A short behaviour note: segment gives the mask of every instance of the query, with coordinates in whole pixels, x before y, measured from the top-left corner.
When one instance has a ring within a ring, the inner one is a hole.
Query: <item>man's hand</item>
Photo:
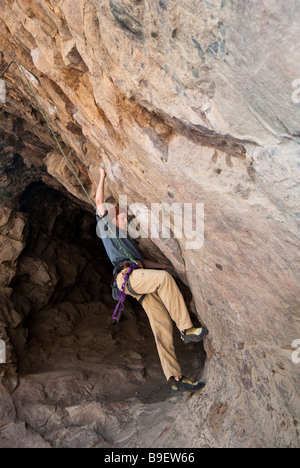
[[[100,171],[99,169],[100,175],[100,179],[104,179],[106,178],[106,174],[105,170],[101,165],[100,167]]]

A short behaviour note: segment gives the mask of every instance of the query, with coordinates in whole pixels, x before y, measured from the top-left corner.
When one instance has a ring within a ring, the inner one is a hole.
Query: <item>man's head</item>
[[[118,206],[111,208],[108,213],[109,216],[113,223],[114,224],[115,224],[117,228],[124,231],[126,229],[128,222],[127,214],[126,210],[123,209]]]

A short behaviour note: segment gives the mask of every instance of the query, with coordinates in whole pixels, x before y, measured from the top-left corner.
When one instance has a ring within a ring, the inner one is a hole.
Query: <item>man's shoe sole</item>
[[[202,333],[199,335],[185,335],[181,336],[182,341],[185,343],[195,342],[199,342],[203,340],[208,333],[208,329],[205,327],[202,328]]]
[[[192,382],[190,383],[185,382],[186,379],[184,377],[183,381],[179,382],[175,381],[175,379],[172,383],[171,388],[172,393],[178,393],[183,391],[190,392],[195,392],[200,390],[204,388],[205,387],[205,383],[201,382],[197,382],[199,383],[193,385]]]

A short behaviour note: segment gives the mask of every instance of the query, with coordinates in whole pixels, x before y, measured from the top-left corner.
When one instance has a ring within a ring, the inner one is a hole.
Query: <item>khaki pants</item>
[[[132,272],[130,276],[130,284],[134,292],[146,295],[142,305],[149,319],[156,343],[163,370],[168,381],[173,376],[178,376],[182,375],[181,370],[176,357],[173,341],[173,328],[172,319],[180,330],[185,330],[193,327],[188,311],[181,293],[173,277],[167,272],[163,270],[139,269]],[[123,277],[128,270],[126,269],[121,271],[117,277],[117,283],[120,290],[123,283]],[[132,296],[126,287],[125,293]],[[141,296],[133,296],[138,300]]]

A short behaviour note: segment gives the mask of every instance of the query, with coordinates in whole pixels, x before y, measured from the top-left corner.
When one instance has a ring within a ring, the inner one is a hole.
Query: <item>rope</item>
[[[83,184],[77,174],[72,164],[69,160],[64,151],[50,124],[46,115],[36,95],[24,70],[24,68],[15,61],[12,61],[6,68],[0,76],[0,80],[14,62],[21,71],[28,85],[37,104],[44,118],[51,133],[57,144],[60,151],[67,162],[68,165],[85,194],[96,210],[97,208],[94,202],[89,195]]]
[[[2,78],[2,77],[10,67],[13,63],[17,63],[15,61],[11,61],[9,64],[2,73],[1,72],[0,79]]]
[[[16,64],[21,71],[35,100],[37,105],[41,112],[52,135],[55,140],[60,151],[67,162],[68,165],[82,189],[86,196],[93,206],[97,213],[97,206],[88,193],[85,187],[81,181],[74,168],[72,164],[66,155],[48,120],[48,119],[33,89],[27,76],[26,75],[24,67],[20,65],[20,64],[13,60],[8,65],[5,69],[1,74],[0,79],[4,76],[12,64]],[[110,232],[117,242],[120,252],[127,256],[133,263],[138,263],[131,255],[121,243],[112,230],[108,223],[103,218],[99,218],[104,222]]]

